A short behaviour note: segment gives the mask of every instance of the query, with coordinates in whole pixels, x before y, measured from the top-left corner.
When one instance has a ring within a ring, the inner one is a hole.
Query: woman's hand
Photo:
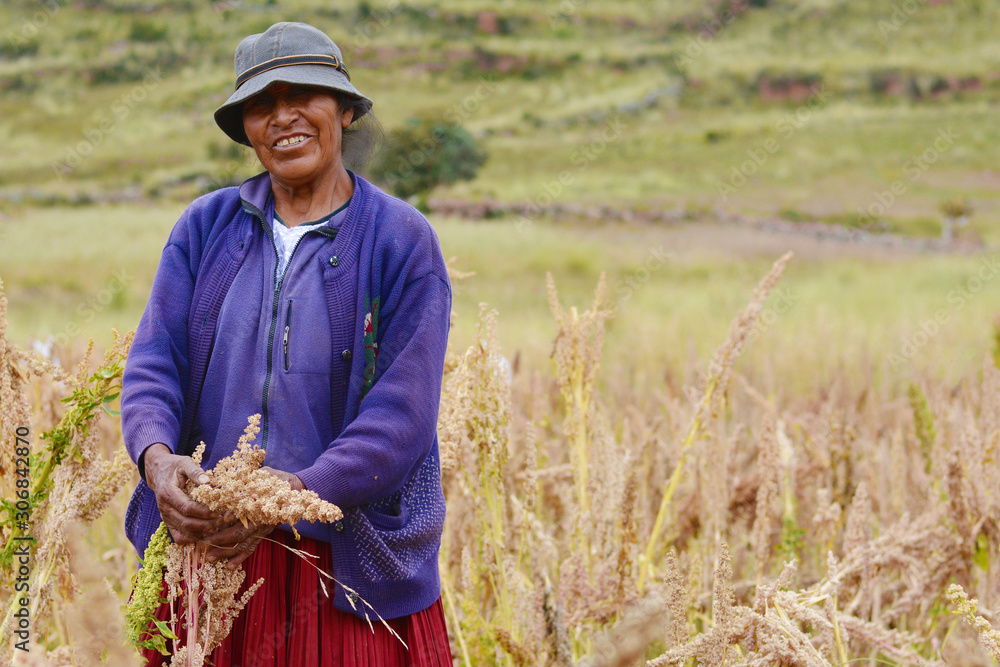
[[[292,473],[287,472],[271,468],[272,467],[264,466],[260,469],[265,471],[289,483],[292,489],[297,491],[306,490],[305,486],[298,476]]]
[[[143,455],[146,483],[154,491],[161,516],[175,542],[179,544],[191,544],[216,531],[226,523],[225,519],[205,506],[191,499],[184,490],[186,482],[190,480],[198,484],[207,483],[209,479],[204,470],[189,457],[172,454],[166,445],[158,443],[147,448]]]
[[[260,541],[278,526],[272,525],[255,525],[243,526],[241,522],[237,521],[213,534],[205,536],[202,541],[210,546],[205,555],[210,563],[222,558],[229,558],[227,567],[234,569],[253,553]],[[305,486],[296,475],[265,466],[260,469],[288,482],[294,490],[305,490]],[[226,519],[232,520],[233,516],[227,515]]]
[[[205,556],[210,563],[223,558],[229,558],[227,568],[234,569],[253,553],[261,540],[274,530],[278,526],[270,525],[256,525],[252,523],[245,527],[239,521],[225,528],[214,534],[204,537],[201,541],[209,546]]]

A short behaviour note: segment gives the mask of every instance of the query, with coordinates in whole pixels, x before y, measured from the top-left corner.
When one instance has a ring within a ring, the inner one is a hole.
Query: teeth
[[[289,138],[280,140],[276,145],[281,147],[298,144],[305,140],[306,137],[299,135]]]

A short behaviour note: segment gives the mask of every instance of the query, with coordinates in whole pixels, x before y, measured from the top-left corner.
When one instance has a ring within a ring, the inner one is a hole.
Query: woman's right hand
[[[192,544],[232,523],[207,507],[191,499],[183,489],[188,479],[196,484],[208,483],[209,479],[204,470],[189,456],[174,455],[163,443],[157,443],[145,449],[143,461],[147,485],[154,491],[161,517],[175,542],[179,544]]]

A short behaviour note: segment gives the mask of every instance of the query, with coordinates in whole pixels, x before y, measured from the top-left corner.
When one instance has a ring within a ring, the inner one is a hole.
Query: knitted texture
[[[177,453],[190,453],[199,440],[206,440],[206,467],[232,452],[237,440],[228,434],[255,411],[269,416],[266,464],[296,473],[311,491],[344,509],[345,519],[335,525],[297,523],[300,532],[330,544],[335,577],[367,599],[386,619],[407,615],[428,607],[441,594],[437,558],[444,515],[439,468],[436,423],[451,306],[450,283],[435,233],[419,212],[352,173],[356,189],[336,236],[308,233],[293,258],[284,284],[276,293],[261,289],[260,276],[273,275],[275,257],[269,236],[274,214],[269,177],[265,172],[236,188],[227,188],[199,198],[183,214],[168,240],[123,378],[122,419],[126,446],[136,462],[147,447],[160,441]],[[126,530],[140,554],[160,521],[153,494],[141,481],[127,512]],[[334,602],[339,610],[353,611],[340,586]],[[290,321],[294,338],[287,347],[277,333]]]

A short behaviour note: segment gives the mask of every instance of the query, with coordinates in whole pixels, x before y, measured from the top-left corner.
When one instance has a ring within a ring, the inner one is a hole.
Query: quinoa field
[[[420,201],[448,259],[455,299],[438,426],[447,514],[440,556],[443,602],[455,665],[465,667],[993,665],[1000,661],[1000,254],[1000,53],[995,36],[1000,7],[982,0],[516,1],[217,2],[12,0],[0,6],[0,234],[0,665],[131,665],[145,620],[127,605],[132,591],[150,591],[121,525],[138,473],[123,447],[118,410],[121,372],[168,233],[192,198],[259,172],[249,151],[229,145],[210,117],[232,87],[232,51],[240,37],[282,20],[313,21],[341,44],[353,77],[388,131],[430,114],[464,126],[489,155],[473,179],[439,186]],[[253,415],[231,415],[249,431],[209,501],[258,522],[334,516],[340,511],[276,486],[265,491],[307,514],[273,514],[246,499],[263,478],[251,446]],[[181,619],[210,645],[241,606],[237,582],[160,539],[161,567],[198,581],[212,604]]]

